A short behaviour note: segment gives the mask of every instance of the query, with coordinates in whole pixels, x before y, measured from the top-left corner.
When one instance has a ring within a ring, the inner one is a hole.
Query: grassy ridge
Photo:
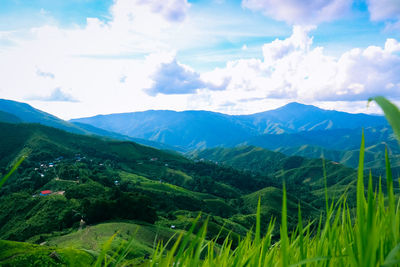
[[[87,227],[79,231],[49,239],[47,245],[59,247],[70,247],[78,249],[84,249],[88,251],[93,251],[94,254],[100,251],[102,244],[106,242],[111,236],[117,233],[113,243],[113,249],[117,249],[122,244],[126,244],[128,240],[133,239],[129,257],[132,258],[141,258],[150,256],[153,251],[154,242],[161,241],[166,242],[173,236],[182,232],[176,229],[176,231],[168,228],[149,224],[140,224],[129,222],[110,222]]]
[[[84,266],[90,266],[95,262],[96,256],[82,250],[67,248],[60,248],[35,245],[27,243],[0,240],[0,266],[77,266],[75,267]]]

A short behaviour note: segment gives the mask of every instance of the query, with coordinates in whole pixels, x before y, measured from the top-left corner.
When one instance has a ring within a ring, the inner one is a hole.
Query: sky
[[[207,110],[231,114],[249,114],[272,109],[294,101],[348,112],[381,113],[375,105],[367,106],[367,98],[382,95],[399,104],[400,100],[400,0],[162,0],[73,0],[65,1],[43,0],[0,0],[0,97],[28,103],[37,108],[66,119],[113,113],[166,109],[175,110]]]

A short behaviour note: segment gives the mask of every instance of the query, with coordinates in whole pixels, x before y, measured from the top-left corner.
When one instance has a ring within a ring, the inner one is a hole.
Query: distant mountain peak
[[[296,102],[290,102],[287,104],[283,106],[307,106],[307,105],[302,103]]]
[[[313,105],[305,104],[297,102],[291,102],[275,110],[282,109],[311,109],[309,108],[316,109],[321,109],[318,107]]]

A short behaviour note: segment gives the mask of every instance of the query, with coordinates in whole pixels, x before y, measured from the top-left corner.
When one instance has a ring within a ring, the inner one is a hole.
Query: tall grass
[[[271,243],[274,224],[270,224],[266,234],[260,239],[257,231],[255,235],[249,233],[233,250],[229,236],[221,246],[216,243],[216,239],[210,241],[205,239],[206,226],[202,228],[190,243],[181,242],[183,236],[179,237],[171,250],[167,251],[164,245],[159,244],[147,266],[272,266],[358,266],[362,267],[375,266],[398,266],[400,262],[400,255],[399,232],[400,228],[399,203],[396,202],[393,191],[393,180],[389,171],[387,172],[388,194],[388,200],[383,194],[381,188],[373,188],[371,175],[369,176],[367,193],[365,197],[363,170],[359,170],[357,188],[357,204],[355,218],[352,210],[348,207],[345,195],[339,200],[330,204],[324,223],[314,222],[303,226],[300,206],[299,210],[299,221],[296,229],[288,234],[287,223],[286,194],[284,189],[283,200],[280,239],[277,243]],[[360,156],[360,169],[363,165],[364,139],[363,139]],[[257,230],[260,227],[260,210],[257,210]],[[310,231],[316,223],[316,231]],[[390,170],[390,165],[388,160],[386,167]]]
[[[349,208],[345,194],[337,200],[329,200],[325,190],[326,204],[326,211],[315,221],[303,224],[300,204],[298,210],[298,223],[296,229],[288,230],[285,184],[283,188],[282,211],[279,242],[272,242],[275,225],[274,220],[270,222],[265,234],[261,236],[261,219],[260,200],[257,207],[255,233],[249,232],[233,249],[232,240],[229,235],[221,245],[217,243],[218,236],[211,240],[206,240],[207,220],[196,234],[193,233],[197,219],[190,230],[186,233],[179,236],[172,246],[168,244],[158,243],[150,259],[142,266],[203,266],[207,267],[244,266],[356,266],[364,267],[375,266],[400,266],[400,203],[394,194],[393,181],[387,149],[385,154],[386,162],[386,172],[387,194],[385,195],[380,184],[374,189],[371,174],[364,178],[364,150],[365,142],[363,133],[361,142],[358,168],[356,209]],[[400,113],[395,106],[382,97],[374,99],[383,109],[396,134],[400,137]],[[118,265],[123,265],[122,261],[118,261]],[[115,265],[111,259],[110,265]],[[365,191],[366,180],[368,184]],[[172,248],[167,251],[167,246]]]

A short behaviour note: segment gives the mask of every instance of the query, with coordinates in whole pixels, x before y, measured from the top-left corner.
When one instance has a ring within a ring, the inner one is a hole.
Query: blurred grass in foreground
[[[25,156],[20,157],[12,167],[10,171],[0,180],[0,189],[3,185],[8,179],[17,169],[27,157],[27,155],[23,155]]]

